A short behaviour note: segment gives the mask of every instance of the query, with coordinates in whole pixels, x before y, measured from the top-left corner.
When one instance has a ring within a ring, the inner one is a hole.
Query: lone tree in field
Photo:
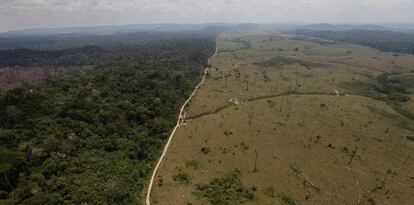
[[[358,150],[358,147],[356,147],[356,149],[352,151],[351,157],[349,163],[348,161],[348,165],[349,167],[352,163],[352,162],[354,159]]]
[[[294,55],[296,56],[298,54],[299,48],[294,48],[295,54]]]
[[[249,89],[249,79],[248,81],[249,76],[250,75],[246,74],[244,76],[244,82],[246,82],[246,91],[250,90]]]
[[[256,173],[258,171],[257,167],[258,153],[256,149],[255,151],[255,160],[253,173]]]

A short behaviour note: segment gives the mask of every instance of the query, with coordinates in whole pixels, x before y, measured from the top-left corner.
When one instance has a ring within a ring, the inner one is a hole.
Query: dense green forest
[[[0,50],[6,50],[24,48],[48,50],[79,47],[91,45],[100,46],[115,46],[137,44],[145,44],[154,41],[173,39],[181,39],[192,38],[196,35],[206,37],[210,36],[212,33],[208,27],[203,30],[197,30],[191,31],[187,30],[171,31],[159,31],[155,29],[147,29],[125,32],[119,31],[118,27],[111,30],[91,32],[82,32],[80,33],[75,30],[61,33],[57,30],[53,30],[48,33],[44,33],[40,34],[35,32],[19,33],[0,33]]]
[[[0,50],[0,67],[13,66],[20,66],[24,67],[37,66],[68,66],[95,65],[100,67],[113,66],[133,66],[141,68],[153,68],[154,66],[179,68],[190,67],[187,63],[199,62],[202,57],[199,52],[193,52],[190,48],[197,40],[199,45],[204,45],[212,42],[205,42],[211,37],[204,35],[199,35],[195,38],[195,34],[191,35],[190,34],[179,36],[175,34],[161,34],[148,36],[148,33],[136,33],[137,36],[122,39],[125,34],[120,36],[116,35],[110,36],[106,36],[107,41],[89,41],[89,43],[84,42],[83,38],[89,39],[89,36],[80,38],[73,42],[73,45],[78,46],[68,48],[66,44],[59,44],[59,49],[41,49],[25,48],[5,50]],[[47,47],[40,42],[39,44],[32,44],[42,47]]]
[[[294,33],[303,36],[309,36],[319,38],[348,43],[357,44],[374,48],[384,51],[390,52],[407,53],[414,54],[414,34],[405,33],[392,31],[377,31],[361,30],[339,31],[327,30],[321,31],[303,30],[299,30]]]
[[[139,196],[166,139],[175,123],[180,106],[198,82],[203,69],[207,64],[208,57],[214,52],[215,46],[214,36],[202,36],[193,34],[182,38],[161,38],[130,45],[111,43],[108,47],[104,44],[48,50],[21,49],[0,51],[1,66],[64,66],[93,65],[95,69],[84,74],[70,73],[48,80],[37,85],[0,92],[0,204],[140,204]]]

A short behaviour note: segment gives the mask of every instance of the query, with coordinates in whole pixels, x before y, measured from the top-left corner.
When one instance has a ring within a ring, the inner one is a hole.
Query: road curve
[[[153,185],[156,175],[160,165],[162,162],[166,154],[176,131],[184,122],[184,115],[185,109],[189,102],[193,97],[199,88],[205,81],[209,68],[212,64],[212,58],[217,55],[217,46],[214,54],[210,57],[208,61],[208,65],[205,69],[202,79],[198,85],[197,85],[192,93],[182,106],[180,110],[179,115],[177,122],[177,123],[169,137],[169,138],[165,146],[161,156],[156,165],[156,166],[153,171],[152,176],[150,180],[146,196],[146,205],[150,205],[151,203],[150,198]]]

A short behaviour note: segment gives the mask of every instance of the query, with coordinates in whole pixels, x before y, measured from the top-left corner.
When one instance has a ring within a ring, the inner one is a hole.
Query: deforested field
[[[194,204],[232,205],[239,204],[277,205],[285,204],[411,204],[414,199],[414,55],[389,53],[366,47],[330,41],[298,39],[293,37],[270,34],[222,34],[217,38],[218,54],[214,58],[206,81],[191,102],[186,113],[186,124],[180,127],[175,135],[165,159],[161,165],[151,198],[153,204]]]

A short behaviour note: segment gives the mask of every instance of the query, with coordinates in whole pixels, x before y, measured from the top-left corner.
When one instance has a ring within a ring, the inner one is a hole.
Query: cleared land
[[[414,199],[414,98],[414,57],[410,55],[395,55],[360,46],[328,42],[295,40],[280,36],[262,35],[222,35],[217,40],[218,52],[205,82],[188,107],[186,115],[186,125],[179,128],[164,161],[160,167],[152,195],[152,204],[278,204],[410,204]]]
[[[42,80],[49,79],[55,76],[63,74],[69,72],[86,72],[95,68],[92,66],[81,66],[77,67],[56,67],[58,68],[50,67],[0,67],[0,90],[7,90],[21,87],[25,84],[33,84],[38,82]]]

